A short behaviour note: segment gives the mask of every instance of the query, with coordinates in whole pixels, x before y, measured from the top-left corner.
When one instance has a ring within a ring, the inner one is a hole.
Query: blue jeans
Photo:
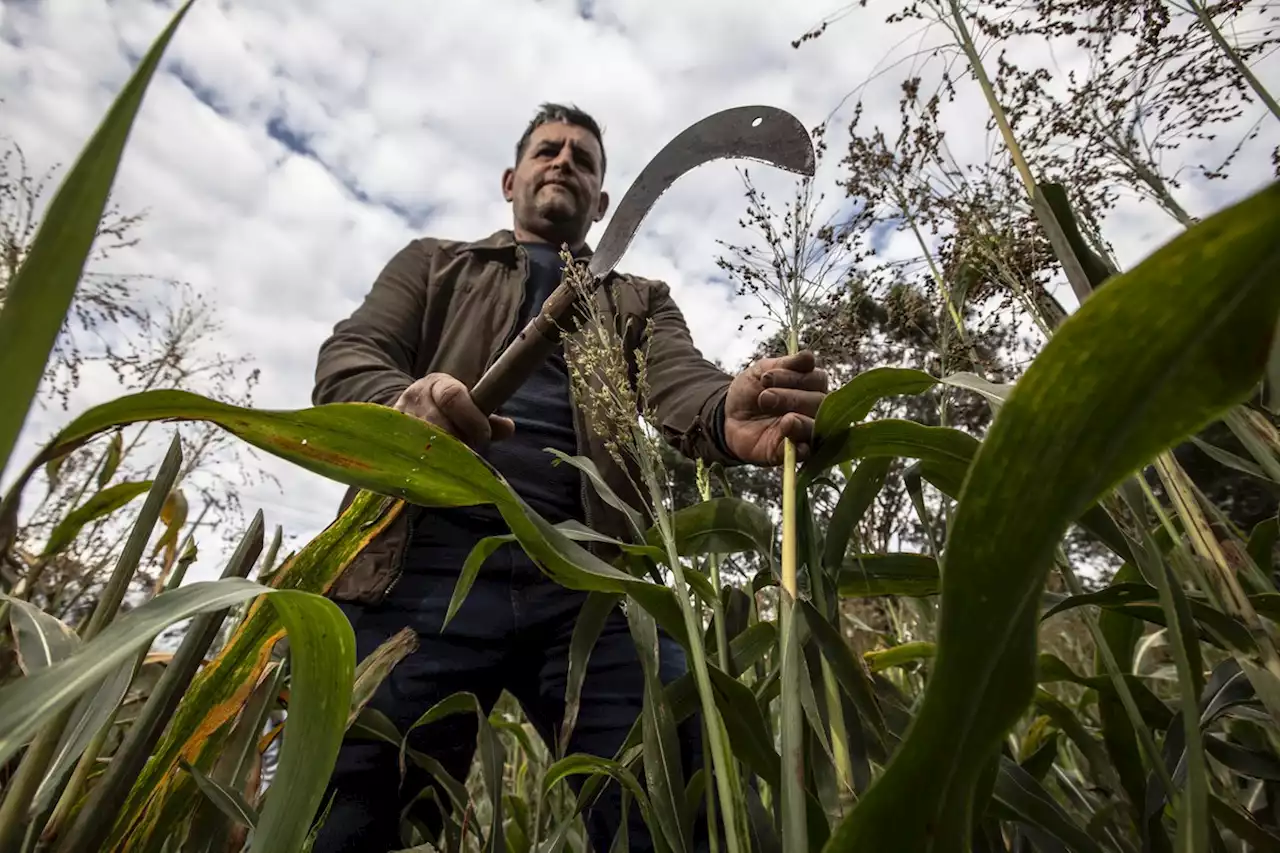
[[[517,545],[503,546],[484,564],[463,606],[443,632],[441,628],[462,563],[478,539],[499,532],[490,522],[455,511],[431,511],[421,523],[406,558],[403,576],[379,605],[341,604],[353,624],[359,660],[406,625],[417,631],[420,648],[392,670],[369,704],[389,717],[402,733],[437,702],[458,691],[472,692],[488,711],[504,688],[514,695],[546,743],[553,745],[563,717],[570,639],[586,593],[568,590],[547,579]],[[401,848],[400,813],[432,779],[410,761],[402,787],[396,747],[381,742],[349,740],[342,745],[329,788],[334,800],[312,853],[378,853]],[[642,710],[644,678],[624,614],[618,609],[610,615],[590,656],[582,692],[581,710],[567,750],[613,758]],[[476,743],[477,722],[473,714],[455,714],[412,731],[408,745],[436,759],[456,780],[466,779]],[[621,821],[621,793],[611,781],[584,818],[595,851],[607,852]],[[687,778],[701,765],[700,721],[694,716],[680,726],[681,758]],[[687,671],[684,651],[673,639],[660,636],[660,678],[667,684]],[[633,803],[627,818],[631,850],[653,850],[651,839]],[[428,800],[418,800],[412,812],[434,831],[441,826],[439,814]],[[440,802],[449,802],[440,789]]]

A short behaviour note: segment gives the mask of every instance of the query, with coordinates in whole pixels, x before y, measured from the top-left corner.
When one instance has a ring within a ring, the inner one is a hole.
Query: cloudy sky
[[[683,127],[718,108],[762,102],[791,110],[808,127],[827,119],[859,85],[872,117],[892,123],[907,55],[942,35],[883,24],[888,7],[855,9],[798,51],[789,42],[841,7],[839,0],[481,0],[446,3],[418,0],[199,0],[174,41],[145,101],[114,191],[124,211],[147,210],[140,244],[110,261],[109,270],[183,279],[216,303],[223,323],[219,351],[252,355],[263,376],[255,400],[263,408],[308,406],[315,352],[331,327],[357,304],[388,257],[416,235],[473,239],[510,224],[498,181],[526,120],[542,100],[574,102],[601,119],[609,156],[608,186],[617,199],[650,156]],[[70,162],[174,6],[146,0],[8,0],[0,5],[0,134],[21,144],[35,170]],[[728,364],[739,364],[754,342],[736,331],[749,306],[715,276],[716,240],[736,237],[742,187],[731,164],[717,163],[688,176],[661,200],[621,268],[669,282],[704,352]],[[285,490],[263,485],[244,496],[295,537],[311,535],[331,519],[341,488],[269,460]],[[1243,151],[1232,182],[1187,183],[1179,198],[1193,214],[1204,215],[1264,183],[1279,133],[1271,125]],[[1125,203],[1106,227],[1123,263],[1132,264],[1177,230],[1148,206]],[[946,117],[949,140],[962,157],[979,157],[994,144],[969,81]],[[21,450],[28,451],[69,415],[50,409],[31,418]],[[78,393],[79,407],[111,396],[110,383],[98,382]],[[1258,67],[1263,79],[1280,89],[1280,64],[1273,57]],[[789,177],[759,174],[765,187],[785,193]],[[840,122],[829,134],[833,149],[843,146],[846,132]],[[1070,68],[1071,55],[1054,55],[1051,61]]]

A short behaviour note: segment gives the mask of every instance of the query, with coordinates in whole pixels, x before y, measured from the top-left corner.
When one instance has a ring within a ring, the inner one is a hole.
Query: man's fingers
[[[446,376],[441,376],[431,387],[431,396],[438,410],[456,429],[455,435],[469,445],[480,446],[491,440],[491,430],[489,418],[480,411],[471,398],[467,389],[459,380]]]
[[[514,422],[511,418],[495,415],[491,415],[488,417],[492,441],[500,441],[509,438],[514,434],[515,428]]]
[[[757,363],[762,374],[778,369],[787,370],[803,373],[812,371],[816,365],[816,360],[813,351],[806,350],[795,354],[761,359]]]
[[[761,411],[770,414],[798,413],[812,419],[816,414],[825,396],[824,392],[787,388],[769,388],[759,394],[758,403]]]
[[[823,392],[828,390],[829,379],[826,371],[816,369],[805,372],[783,368],[774,368],[764,373],[761,378],[762,383],[765,388],[792,388]]]
[[[785,416],[779,421],[779,428],[784,438],[789,439],[797,445],[809,445],[813,439],[815,423],[814,418],[793,413]]]

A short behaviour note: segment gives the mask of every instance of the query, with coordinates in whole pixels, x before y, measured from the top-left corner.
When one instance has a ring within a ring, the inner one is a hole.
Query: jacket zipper
[[[521,273],[520,280],[520,297],[511,313],[507,330],[504,336],[502,345],[492,352],[486,363],[484,371],[490,367],[518,334],[517,323],[520,308],[527,294],[529,271],[527,257],[522,246],[516,245],[516,253]],[[396,570],[391,580],[380,596],[379,602],[385,600],[398,584],[404,573],[404,560],[413,537],[415,528],[415,506],[408,505],[405,511],[409,513],[406,524],[406,536],[396,560]],[[577,419],[575,415],[575,434],[577,434]],[[585,480],[583,480],[583,495],[585,499]],[[579,437],[579,453],[581,453],[581,442]]]

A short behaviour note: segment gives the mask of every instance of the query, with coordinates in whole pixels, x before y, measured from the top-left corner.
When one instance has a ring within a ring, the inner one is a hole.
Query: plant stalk
[[[182,459],[181,449],[175,437],[158,471],[115,569],[92,615],[82,630],[82,638],[86,641],[91,639],[114,618],[158,518],[162,504],[178,474]],[[74,711],[75,705],[71,705],[57,714],[35,737],[25,753],[0,805],[0,853],[9,853],[21,844],[32,800],[40,787],[61,737]]]
[[[99,849],[114,827],[115,820],[103,817],[114,815],[118,812],[195,674],[216,637],[230,608],[202,614],[194,617],[178,649],[141,710],[108,768],[57,848],[60,853]],[[227,565],[222,578],[246,577],[263,549],[263,517],[259,510]]]
[[[1226,55],[1238,72],[1258,97],[1268,108],[1275,118],[1280,119],[1280,105],[1243,60],[1234,48],[1225,38],[1200,0],[1188,0],[1189,4],[1216,44]]]
[[[727,747],[725,730],[714,698],[702,637],[703,625],[693,602],[676,547],[671,521],[656,483],[647,477],[652,502],[667,553],[667,558],[675,580],[674,589],[681,608],[689,641],[691,661],[705,725],[712,734],[710,742],[717,793],[722,811],[727,853],[748,853],[744,843],[742,815],[738,806],[741,798],[735,798],[734,792],[736,775],[734,763]]]
[[[800,670],[802,664],[795,622],[795,603],[798,593],[797,493],[797,457],[794,442],[785,439],[782,478],[782,519],[781,588],[779,598],[779,640],[781,652],[781,724],[782,772],[780,797],[782,806],[782,840],[784,850],[808,850],[804,782],[805,772]],[[787,351],[790,356],[799,351],[797,324],[792,322],[788,329]]]
[[[1040,191],[1019,143],[1013,132],[1003,108],[996,97],[993,87],[964,20],[959,0],[947,0],[955,33],[960,41],[960,45],[979,84],[991,112],[1026,190],[1036,217],[1045,231],[1077,298],[1081,303],[1091,293],[1092,286],[1079,260],[1072,249],[1061,225]]]

